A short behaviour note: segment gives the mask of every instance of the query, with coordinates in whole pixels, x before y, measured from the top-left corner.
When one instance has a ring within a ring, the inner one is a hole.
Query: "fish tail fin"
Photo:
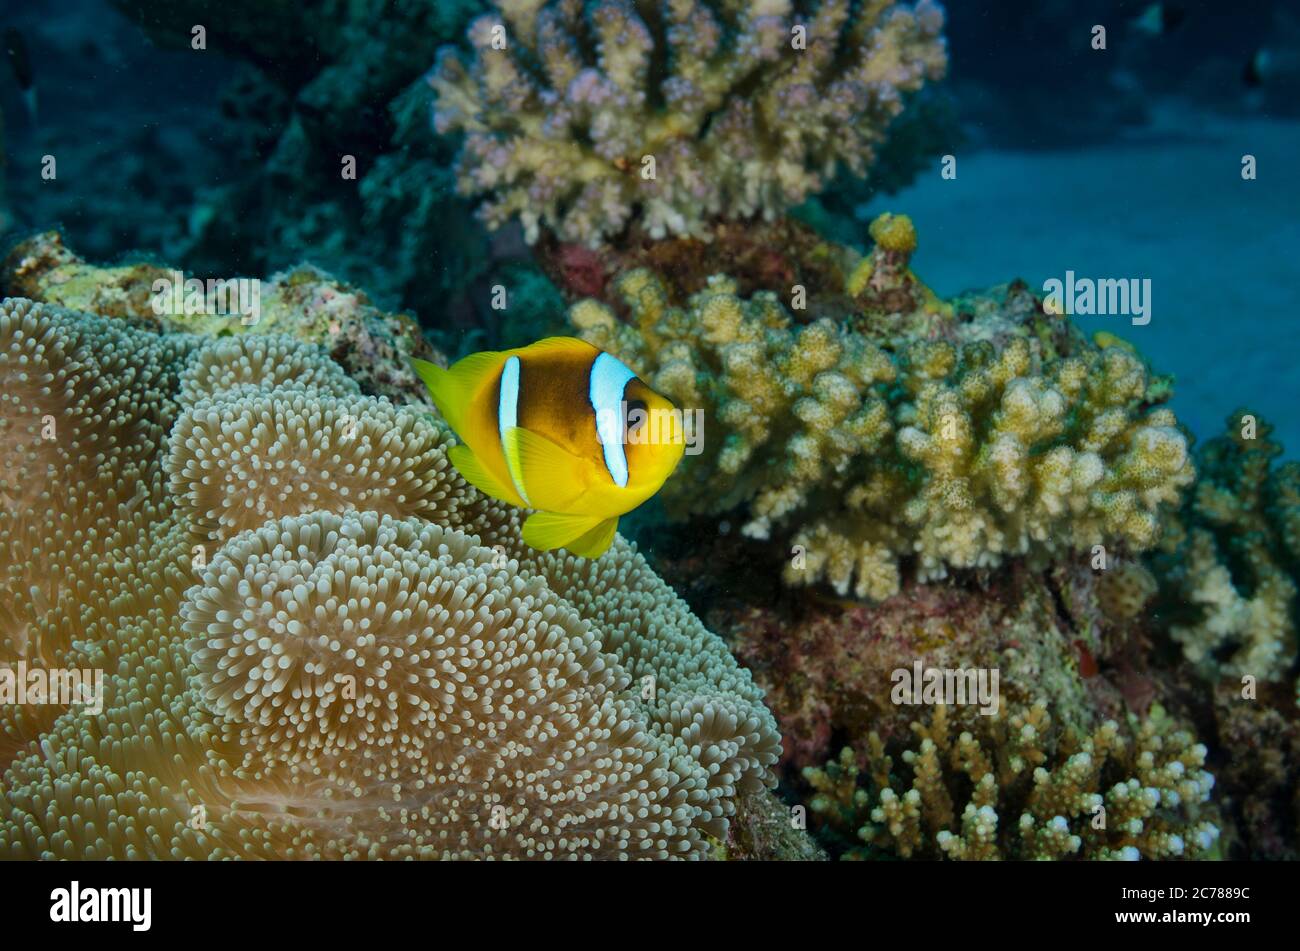
[[[474,454],[468,446],[462,444],[451,447],[448,451],[448,457],[458,471],[465,480],[485,494],[518,507],[526,507],[526,504],[514,488],[505,484],[489,471]]]
[[[523,527],[523,540],[532,547],[544,550],[549,550],[562,547],[574,554],[589,558],[597,558],[609,548],[613,540],[618,521],[617,517],[603,519],[597,516],[568,515],[546,512],[537,512],[528,518]]]

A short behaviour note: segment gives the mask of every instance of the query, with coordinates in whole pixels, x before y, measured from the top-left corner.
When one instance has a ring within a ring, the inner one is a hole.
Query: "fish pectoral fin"
[[[465,480],[482,492],[494,498],[522,508],[527,505],[514,488],[503,483],[485,467],[468,446],[462,444],[452,447],[448,452],[448,457]]]
[[[584,461],[547,437],[521,427],[513,427],[504,433],[503,450],[513,478],[526,496],[530,507],[547,511],[562,511],[571,507],[587,489],[589,467]]]
[[[590,558],[596,558],[608,549],[613,539],[618,521],[617,517],[603,519],[597,516],[568,515],[548,512],[537,512],[526,520],[522,532],[523,540],[532,547],[543,550],[549,550],[562,547],[568,549],[571,553]]]
[[[567,550],[574,554],[584,557],[594,559],[600,557],[611,545],[615,535],[619,519],[613,516],[600,522],[589,532],[565,546]]]

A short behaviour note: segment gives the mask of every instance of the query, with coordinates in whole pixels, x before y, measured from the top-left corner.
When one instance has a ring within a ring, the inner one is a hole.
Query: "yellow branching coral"
[[[824,0],[815,4],[777,0],[758,4],[710,0],[639,3],[611,0],[589,3],[498,0],[495,10],[474,20],[468,32],[474,58],[467,63],[456,49],[443,49],[430,80],[437,97],[435,120],[438,131],[467,133],[458,166],[462,192],[488,195],[481,213],[491,228],[519,216],[531,243],[545,224],[565,241],[596,244],[638,216],[651,236],[699,234],[710,217],[774,217],[819,189],[839,165],[864,175],[890,122],[903,108],[905,96],[945,73],[942,8],[928,0],[909,6],[882,0]]]
[[[815,791],[810,807],[833,830],[856,833],[861,844],[845,853],[851,859],[886,853],[904,857],[950,858],[955,860],[1201,858],[1211,851],[1220,833],[1209,800],[1214,778],[1204,768],[1207,750],[1157,708],[1127,736],[1116,721],[1107,721],[1086,736],[1059,735],[1044,704],[969,718],[970,728],[961,730],[944,706],[937,706],[927,722],[913,723],[916,743],[902,754],[902,773],[877,736],[871,735],[864,789],[857,760],[849,749],[824,768],[805,768],[804,775]]]
[[[1007,555],[1066,550],[1119,541],[1135,549],[1149,548],[1158,540],[1160,507],[1176,505],[1194,474],[1185,440],[1169,410],[1134,411],[1146,397],[1147,377],[1143,363],[1123,350],[1090,351],[1037,368],[1029,342],[1017,337],[998,353],[986,345],[916,344],[911,351],[905,385],[913,397],[897,410],[912,423],[900,428],[896,447],[907,462],[920,465],[921,490],[908,498],[895,491],[906,522],[917,529],[910,548],[917,555],[922,578],[944,577],[947,568],[995,564]],[[890,474],[874,472],[862,483],[875,498]],[[849,505],[869,517],[884,511],[873,498]]]
[[[773,294],[762,292],[742,301],[729,281],[715,278],[707,289],[691,298],[688,309],[668,308],[662,286],[648,271],[638,270],[621,277],[618,289],[634,311],[635,328],[621,324],[610,309],[592,300],[575,305],[570,317],[586,340],[617,353],[647,374],[648,382],[687,410],[706,409],[703,452],[665,487],[664,498],[674,512],[721,511],[753,498],[752,532],[759,534],[800,504],[820,483],[845,470],[850,461],[880,445],[891,429],[886,405],[872,386],[893,379],[894,369],[885,353],[825,320],[799,327]],[[722,435],[707,428],[722,425]]]
[[[785,577],[793,585],[826,579],[840,592],[881,599],[899,588],[899,559],[914,556],[921,579],[942,578],[949,569],[996,565],[1008,556],[1044,554],[1108,543],[1148,549],[1159,537],[1161,509],[1175,505],[1194,475],[1185,440],[1169,410],[1153,407],[1147,370],[1136,356],[1122,348],[1098,349],[1081,343],[1065,358],[1025,334],[994,344],[972,333],[969,343],[916,340],[893,360],[861,334],[823,318],[800,326],[769,292],[741,300],[721,277],[681,308],[669,307],[661,284],[647,271],[633,271],[617,285],[633,316],[626,325],[606,305],[587,300],[574,306],[569,317],[587,340],[622,357],[680,406],[705,410],[704,452],[688,459],[663,493],[671,513],[682,516],[748,506],[747,534],[766,539],[781,530],[796,546]]]
[[[775,725],[750,677],[625,541],[597,562],[524,549],[516,512],[477,495],[447,464],[442,426],[382,400],[334,393],[329,372],[263,390],[237,372],[183,412],[168,440],[170,483],[162,473],[163,433],[177,413],[181,368],[225,364],[196,339],[110,331],[91,317],[18,305],[4,309],[6,348],[20,356],[0,367],[23,378],[70,381],[52,392],[77,394],[82,375],[124,361],[149,373],[114,373],[91,390],[102,399],[122,397],[105,433],[124,425],[154,440],[146,449],[109,439],[104,456],[129,461],[136,450],[149,458],[145,495],[115,504],[109,533],[59,534],[58,512],[46,534],[4,535],[6,545],[37,540],[5,584],[30,587],[39,570],[69,568],[59,604],[24,606],[40,623],[19,656],[103,669],[103,707],[19,707],[0,738],[0,856],[11,858],[707,858],[725,835],[738,800],[768,786],[780,747]],[[97,483],[78,496],[89,510],[114,497]],[[100,331],[105,363],[77,348]],[[243,353],[267,353],[280,344],[247,336]],[[31,337],[58,342],[63,350],[26,346]],[[206,558],[191,557],[195,537],[205,541]]]

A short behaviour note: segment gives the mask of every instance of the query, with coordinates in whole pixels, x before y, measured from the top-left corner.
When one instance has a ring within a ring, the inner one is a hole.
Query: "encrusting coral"
[[[544,237],[532,250],[570,304],[593,296],[617,308],[622,304],[615,290],[620,274],[646,268],[660,277],[671,304],[683,305],[692,294],[707,289],[710,278],[722,273],[737,284],[737,292],[746,298],[759,290],[805,288],[809,311],[826,316],[846,317],[851,311],[843,290],[850,270],[859,262],[860,254],[852,248],[831,242],[803,223],[788,217],[771,221],[717,221],[706,236],[652,239],[642,234],[630,235],[597,249]]]
[[[771,291],[738,298],[733,284],[720,276],[682,307],[671,306],[657,277],[644,270],[625,273],[616,286],[633,318],[623,323],[609,306],[593,299],[574,305],[569,317],[584,338],[640,368],[649,383],[684,408],[704,410],[708,431],[701,455],[689,457],[663,494],[670,514],[719,514],[746,504],[745,533],[758,538],[787,535],[795,549],[784,576],[792,585],[828,580],[838,592],[881,600],[899,590],[900,559],[914,558],[920,580],[943,578],[951,568],[992,567],[1018,554],[1046,556],[1103,544],[1145,550],[1158,541],[1161,510],[1175,505],[1194,474],[1185,440],[1141,359],[1121,346],[1102,348],[1063,334],[1069,353],[1026,323],[958,320],[923,293],[907,298],[912,320],[930,323],[930,338],[877,343],[881,336],[824,318],[801,324]],[[908,254],[915,241],[905,234],[883,254]],[[896,238],[894,228],[876,234],[883,244]]]
[[[531,244],[545,226],[564,241],[596,245],[634,220],[652,237],[701,233],[711,218],[775,217],[821,188],[839,165],[865,175],[889,123],[902,110],[905,96],[946,70],[942,9],[931,0],[910,7],[885,0],[824,0],[817,4],[777,0],[757,5],[737,0],[687,0],[659,3],[500,0],[495,11],[475,19],[468,30],[473,58],[467,63],[455,48],[444,48],[430,80],[436,94],[435,121],[438,131],[467,133],[459,162],[459,186],[466,194],[488,195],[480,211],[490,228],[519,217]]]
[[[338,394],[338,378],[279,338],[240,337],[239,343],[115,326],[97,318],[19,301],[6,303],[0,327],[6,379],[36,387],[5,409],[5,423],[35,466],[31,406],[51,409],[75,433],[82,391],[104,419],[88,429],[68,461],[103,463],[101,477],[138,452],[146,496],[125,502],[93,482],[77,498],[89,519],[115,501],[112,538],[61,533],[79,511],[45,513],[48,499],[23,510],[46,533],[5,534],[15,604],[35,576],[67,561],[82,572],[45,582],[61,588],[44,628],[75,617],[77,639],[8,641],[7,657],[105,670],[104,708],[6,707],[0,854],[13,858],[432,857],[710,857],[724,841],[742,855],[747,847],[727,834],[738,803],[756,809],[780,747],[774,723],[750,677],[625,541],[597,562],[525,548],[516,513],[476,494],[446,463],[444,427],[381,399]],[[243,371],[273,351],[297,370],[262,388]],[[81,537],[98,539],[98,560],[78,567]],[[304,421],[355,417],[354,443],[334,426]],[[78,486],[47,464],[53,491]],[[340,454],[337,476],[319,475],[331,452]],[[182,377],[198,402],[181,404]]]
[[[872,734],[865,770],[849,749],[823,768],[805,768],[804,775],[816,791],[810,807],[833,832],[855,835],[860,843],[846,846],[845,858],[869,858],[884,855],[971,860],[1006,859],[1160,859],[1205,857],[1220,836],[1209,797],[1215,779],[1204,768],[1207,749],[1159,710],[1126,731],[1113,719],[1082,736],[1055,729],[1045,706],[1037,704],[956,721],[945,706],[936,707],[927,722],[914,722],[915,743],[902,753],[902,774],[880,738]],[[866,789],[859,782],[860,772],[870,781]]]
[[[843,744],[866,756],[868,735],[874,733],[887,742],[908,734],[915,709],[892,702],[892,675],[919,663],[925,668],[998,670],[998,694],[1003,704],[1030,704],[1040,696],[1050,697],[1052,717],[1064,729],[1089,732],[1102,720],[1121,716],[1126,709],[1146,712],[1128,681],[1142,675],[1141,663],[1113,657],[1085,616],[1075,615],[1076,600],[1086,610],[1094,574],[1087,566],[1065,562],[1045,571],[1015,562],[978,584],[963,585],[908,582],[898,595],[878,603],[847,601],[810,589],[772,593],[769,579],[781,566],[778,559],[763,559],[761,544],[734,539],[746,555],[746,570],[760,580],[745,590],[732,608],[710,590],[698,600],[710,626],[726,637],[739,661],[751,670],[778,719],[784,741],[783,763],[794,769],[823,762]],[[704,550],[695,562],[666,567],[674,585],[685,584],[684,574],[720,560],[717,551]],[[709,579],[718,589],[737,585],[735,578]],[[1071,608],[1063,615],[1058,597]]]

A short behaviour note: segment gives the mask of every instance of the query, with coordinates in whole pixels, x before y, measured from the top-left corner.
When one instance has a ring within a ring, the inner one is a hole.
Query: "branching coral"
[[[262,390],[242,372],[209,372],[231,360],[235,371],[284,345],[284,340],[243,338],[236,348],[195,338],[114,330],[93,317],[7,304],[4,324],[19,380],[63,381],[45,367],[71,367],[68,383],[26,395],[75,394],[84,366],[27,340],[52,340],[95,369],[113,368],[91,391],[102,400],[122,395],[113,425],[131,424],[155,440],[147,447],[121,445],[151,458],[154,496],[116,513],[117,532],[102,545],[104,565],[66,581],[82,637],[42,661],[99,664],[107,675],[103,710],[24,707],[6,722],[0,855],[19,857],[706,857],[728,836],[729,818],[770,783],[780,739],[750,677],[624,541],[597,562],[528,550],[519,541],[519,514],[475,493],[446,462],[444,428],[386,400],[335,395],[330,372],[300,374]],[[183,366],[215,389],[183,414],[170,439],[171,495],[158,460],[164,427],[175,416]],[[31,572],[84,554],[56,533],[22,554]],[[80,333],[113,342],[98,365],[79,351]],[[220,547],[203,559],[189,557],[195,536]],[[159,371],[134,375],[112,361]]]
[[[468,33],[474,56],[468,64],[454,48],[443,49],[430,80],[436,92],[435,121],[439,132],[467,132],[460,160],[460,186],[465,193],[488,195],[481,212],[491,228],[519,216],[531,243],[544,225],[564,240],[594,245],[627,225],[634,215],[651,236],[699,234],[710,217],[773,217],[821,188],[840,164],[863,176],[890,121],[902,110],[904,95],[941,76],[946,68],[942,9],[931,0],[922,0],[913,8],[883,0],[824,0],[817,4],[777,0],[757,5],[733,0],[688,0],[666,3],[500,0],[496,12],[475,19]]]
[[[668,306],[663,286],[645,270],[625,274],[617,287],[634,311],[635,327],[621,325],[608,307],[590,300],[575,306],[569,316],[585,338],[651,373],[653,383],[687,409],[707,408],[706,427],[716,421],[726,427],[725,438],[706,432],[702,455],[671,484],[665,498],[676,512],[722,511],[757,495],[761,519],[778,518],[827,473],[842,470],[855,455],[874,450],[891,430],[886,405],[871,387],[893,379],[894,368],[884,353],[825,320],[797,328],[774,294],[762,291],[747,301],[736,297],[732,283],[717,278],[683,310]],[[772,487],[765,471],[776,463],[788,479]]]
[[[919,344],[910,349],[905,387],[911,398],[898,411],[911,422],[899,430],[897,446],[904,459],[922,469],[922,491],[905,501],[904,520],[920,530],[912,546],[919,558],[922,577],[943,577],[946,565],[971,568],[1035,549],[1048,552],[1118,542],[1143,550],[1159,540],[1159,509],[1178,504],[1181,490],[1194,478],[1185,440],[1168,409],[1140,410],[1147,399],[1148,376],[1140,360],[1123,349],[1091,350],[1052,364],[1035,366],[1030,342],[1018,338],[998,353],[986,345]],[[888,489],[889,475],[878,468],[849,493],[849,506],[871,516],[882,511],[879,503],[900,498]]]
[[[1300,718],[1296,713],[1295,698],[1290,684],[1260,684],[1260,689],[1247,700],[1240,685],[1227,680],[1213,688],[1213,709],[1218,745],[1224,754],[1214,768],[1226,794],[1225,810],[1230,809],[1236,820],[1236,830],[1246,854],[1254,858],[1293,861],[1300,857]]]
[[[669,306],[661,284],[645,270],[624,275],[617,286],[633,316],[626,325],[606,305],[590,300],[574,306],[569,317],[586,339],[619,355],[680,406],[705,410],[705,452],[688,460],[663,493],[672,513],[720,513],[746,502],[745,533],[760,538],[789,533],[795,549],[785,577],[793,585],[827,579],[839,592],[880,599],[899,589],[899,559],[914,555],[921,580],[944,577],[949,569],[994,566],[1011,555],[1044,555],[1103,544],[1148,548],[1158,539],[1161,507],[1175,505],[1194,473],[1172,412],[1150,406],[1159,400],[1143,362],[1123,347],[1100,349],[1079,341],[1068,357],[1023,331],[995,345],[964,325],[949,326],[949,340],[914,340],[893,358],[858,332],[824,319],[800,326],[772,293],[761,292],[746,301],[721,277],[681,308]]]
[[[1299,825],[1300,719],[1297,715],[1297,587],[1300,577],[1296,527],[1300,522],[1300,464],[1274,464],[1283,449],[1272,437],[1272,426],[1242,408],[1227,417],[1227,433],[1207,441],[1196,458],[1201,478],[1181,511],[1171,518],[1164,549],[1150,560],[1161,584],[1159,610],[1169,634],[1199,679],[1197,693],[1211,696],[1222,762],[1219,771],[1232,790],[1229,802],[1239,840],[1248,855],[1272,858],[1294,858]]]
[[[1169,632],[1183,647],[1185,655],[1207,675],[1252,676],[1259,680],[1278,680],[1292,672],[1297,654],[1295,619],[1298,557],[1296,527],[1300,522],[1300,464],[1271,465],[1282,449],[1271,437],[1272,427],[1242,409],[1227,418],[1228,433],[1208,441],[1197,457],[1201,478],[1170,533],[1172,557],[1158,558],[1172,604],[1167,607],[1176,619]]]
[[[1168,859],[1206,857],[1220,835],[1209,800],[1214,778],[1204,768],[1207,749],[1157,709],[1128,736],[1116,721],[1107,721],[1089,735],[1059,734],[1042,703],[974,720],[966,730],[956,724],[946,707],[937,707],[927,722],[914,722],[915,745],[902,753],[902,775],[879,737],[871,735],[865,789],[859,782],[859,764],[850,750],[822,769],[806,769],[803,774],[816,791],[811,807],[832,829],[855,833],[863,843],[847,853],[847,857],[865,858],[883,854],[963,860],[1010,858]]]

